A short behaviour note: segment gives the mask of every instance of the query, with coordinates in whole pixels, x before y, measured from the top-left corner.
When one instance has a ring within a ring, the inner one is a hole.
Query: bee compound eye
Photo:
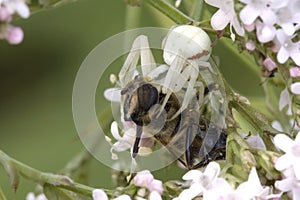
[[[150,84],[145,84],[140,87],[139,86],[137,93],[138,91],[138,101],[141,109],[145,111],[148,111],[151,107],[152,106],[157,103],[158,99],[158,92],[156,88]]]

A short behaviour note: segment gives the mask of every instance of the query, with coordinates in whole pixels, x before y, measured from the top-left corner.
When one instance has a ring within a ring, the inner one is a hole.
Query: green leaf
[[[1,187],[0,188],[0,200],[7,200],[7,199],[4,194]]]
[[[90,200],[93,198],[85,196],[69,191],[56,187],[50,184],[45,184],[43,189],[44,193],[47,198],[47,199],[54,200]]]

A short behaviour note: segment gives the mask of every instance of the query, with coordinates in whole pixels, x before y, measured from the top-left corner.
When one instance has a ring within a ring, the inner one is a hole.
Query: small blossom
[[[105,192],[101,189],[95,189],[94,191],[93,189],[92,196],[93,196],[93,200],[108,200],[108,197]]]
[[[278,158],[275,164],[275,168],[280,171],[282,171],[290,167],[292,167],[293,170],[297,179],[300,180],[300,135],[298,131],[295,141],[294,141],[287,136],[283,134],[279,134],[274,137],[274,144],[279,148],[285,152],[285,154]]]
[[[176,199],[177,200],[190,200],[197,196],[201,194],[206,190],[208,190],[214,187],[214,184],[218,182],[219,180],[218,176],[220,172],[220,167],[218,163],[214,162],[210,162],[207,166],[204,172],[202,172],[198,170],[191,170],[186,173],[183,177],[184,180],[190,180],[192,181],[190,187],[187,189],[183,190],[180,194]]]
[[[256,34],[258,39],[261,43],[265,43],[269,42],[273,40],[276,34],[276,30],[274,26],[263,23],[259,21],[257,21],[256,24]]]
[[[211,20],[211,24],[214,30],[223,30],[230,22],[230,30],[232,34],[233,34],[231,30],[232,28],[233,27],[238,35],[243,36],[244,34],[244,30],[239,21],[235,12],[234,8],[234,4],[233,0],[224,0],[220,1],[210,0],[205,0],[206,3],[212,6],[219,8],[219,10],[212,16]]]
[[[154,179],[153,175],[151,174],[149,170],[143,170],[145,171],[138,172],[134,178],[134,184],[137,186],[141,187],[145,187],[149,186]]]
[[[289,69],[290,75],[291,77],[295,78],[300,77],[300,67],[293,67]]]
[[[10,26],[9,26],[7,30],[6,37],[7,41],[11,44],[18,44],[22,42],[24,36],[23,31],[20,27]]]
[[[145,171],[138,172],[136,176],[134,178],[134,184],[137,186],[147,188],[150,192],[154,192],[155,191],[159,193],[160,194],[162,194],[163,190],[163,186],[162,181],[155,179],[154,178],[152,174],[151,174],[149,170],[143,170]]]
[[[297,94],[295,95],[300,95],[300,82],[296,82],[292,84],[291,84],[290,88],[292,93]]]
[[[27,200],[47,200],[46,196],[43,194],[43,193],[36,196],[35,195],[33,192],[31,192],[27,194],[26,199]]]
[[[282,29],[278,29],[277,32],[276,37],[277,35],[277,39],[280,45],[280,48],[277,55],[277,60],[281,63],[285,63],[290,56],[294,62],[298,65],[300,66],[300,41],[294,43],[292,40],[293,36],[290,36],[286,35]]]
[[[288,192],[288,194],[292,199],[297,200],[295,199],[300,199],[300,180],[296,178],[296,177],[292,169],[290,168],[287,169],[282,172],[284,179],[275,182],[275,187],[279,190],[283,192]]]
[[[255,50],[256,47],[254,42],[250,41],[247,41],[245,45],[246,49],[250,51],[251,51]]]
[[[273,60],[269,57],[267,57],[263,62],[263,66],[269,71],[271,72],[272,71],[277,68],[277,66]]]
[[[259,17],[260,17],[265,24],[272,25],[276,22],[276,16],[274,11],[272,8],[284,7],[281,3],[275,1],[257,0],[239,0],[247,5],[241,10],[240,14],[240,18],[243,23],[247,25],[253,24],[255,20]]]

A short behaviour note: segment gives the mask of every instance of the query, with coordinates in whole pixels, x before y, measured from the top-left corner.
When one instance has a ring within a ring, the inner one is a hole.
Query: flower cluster
[[[154,179],[153,175],[147,170],[137,173],[133,180],[134,185],[141,188],[137,191],[137,195],[134,199],[144,200],[147,195],[149,200],[162,200],[161,195],[163,191],[163,185],[161,181],[156,179]],[[93,192],[93,200],[108,200],[108,197],[106,193],[101,189],[95,189]],[[130,196],[126,194],[122,194],[113,200],[131,200]],[[147,189],[148,191],[144,190]]]
[[[293,199],[300,199],[300,132],[298,132],[295,141],[294,141],[287,136],[282,134],[279,134],[274,137],[274,144],[280,149],[285,152],[285,154],[278,158],[275,163],[275,168],[280,171],[281,171],[283,178],[283,179],[275,182],[275,187],[281,191],[283,192],[287,192],[289,196]]]
[[[19,44],[23,39],[23,32],[21,28],[10,24],[10,23],[13,19],[14,15],[17,14],[21,17],[24,18],[28,18],[30,14],[30,11],[27,5],[24,0],[0,0],[0,39],[5,39],[11,44]]]
[[[247,181],[242,183],[235,189],[223,178],[219,177],[220,171],[220,167],[218,163],[214,162],[210,162],[206,168],[204,172],[196,170],[192,170],[186,173],[183,177],[184,180],[192,181],[188,189],[182,191],[176,200],[190,200],[198,196],[202,196],[204,200],[208,200],[221,199],[225,200],[236,199],[246,200],[253,199],[269,199],[282,196],[279,194],[272,194],[271,188],[267,186],[262,186],[255,168],[253,167],[250,173]]]
[[[229,23],[231,32],[232,33],[231,27],[233,27],[238,35],[245,36],[248,40],[245,45],[248,50],[253,51],[256,47],[254,42],[256,39],[262,44],[271,44],[273,52],[277,54],[277,61],[282,64],[287,62],[290,57],[295,64],[297,68],[291,68],[291,77],[296,74],[300,75],[299,71],[300,63],[300,41],[296,34],[300,28],[300,8],[298,0],[273,1],[267,0],[239,0],[239,6],[235,6],[233,0],[205,0],[205,2],[220,9],[212,16],[211,23],[212,27],[216,30],[223,30]],[[252,39],[250,36],[253,31],[257,37]],[[274,65],[269,58],[269,63],[267,60],[267,65]],[[237,9],[240,13],[235,13]],[[268,58],[267,54],[264,58]],[[238,9],[240,6],[242,9]],[[250,34],[246,34],[247,31]]]

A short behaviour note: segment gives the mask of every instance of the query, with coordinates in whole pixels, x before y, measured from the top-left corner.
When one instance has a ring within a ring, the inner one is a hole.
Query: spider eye
[[[139,86],[137,93],[138,91],[138,100],[140,108],[145,111],[148,111],[151,107],[152,106],[157,103],[158,99],[158,92],[156,88],[150,84],[145,84],[140,87]]]

